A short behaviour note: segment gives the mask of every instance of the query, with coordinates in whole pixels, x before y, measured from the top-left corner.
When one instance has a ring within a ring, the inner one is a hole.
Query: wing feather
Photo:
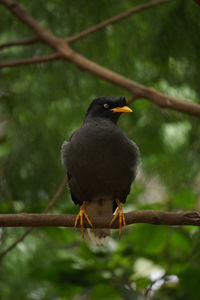
[[[66,170],[67,170],[67,158],[69,146],[69,142],[65,141],[64,142],[62,145],[61,150],[61,161]]]

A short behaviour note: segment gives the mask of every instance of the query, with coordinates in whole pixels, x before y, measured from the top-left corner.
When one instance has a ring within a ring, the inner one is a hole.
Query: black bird
[[[111,222],[111,225],[119,216],[119,236],[121,232],[122,225],[125,226],[125,220],[121,203],[125,203],[128,194],[129,194],[131,185],[136,175],[136,171],[138,163],[139,151],[137,145],[117,126],[117,122],[121,113],[132,112],[132,110],[127,106],[125,97],[101,97],[92,101],[86,114],[82,127],[75,131],[72,135],[69,142],[64,141],[61,151],[61,156],[62,162],[67,171],[67,175],[72,199],[76,205],[80,205],[80,211],[76,218],[75,227],[80,219],[82,237],[84,236],[83,219],[85,217],[92,228],[92,224],[89,217],[95,218],[95,216],[108,216],[112,218],[113,213],[118,206],[117,211]],[[89,238],[95,237],[97,244],[106,237],[110,235],[110,229],[88,229]]]

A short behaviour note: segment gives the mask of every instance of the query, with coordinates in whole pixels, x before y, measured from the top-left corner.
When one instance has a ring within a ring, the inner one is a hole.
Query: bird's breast
[[[131,165],[133,153],[131,143],[127,136],[125,136],[123,132],[116,127],[108,126],[98,126],[94,125],[86,126],[82,128],[77,133],[71,142],[71,151],[70,157],[76,162],[74,167],[77,167],[78,169],[83,168],[85,172],[102,176],[103,172],[112,173],[119,172]]]
[[[101,194],[102,196],[112,194],[118,190],[123,189],[123,183],[130,186],[134,176],[134,167],[136,164],[137,158],[134,151],[132,142],[128,138],[122,131],[117,128],[110,126],[96,126],[93,123],[93,126],[86,126],[82,128],[74,135],[72,140],[70,141],[69,158],[70,167],[72,175],[81,189],[86,191],[92,195],[92,197],[98,196]]]

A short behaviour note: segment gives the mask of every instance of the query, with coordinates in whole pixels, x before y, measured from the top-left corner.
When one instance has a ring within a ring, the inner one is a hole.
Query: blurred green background
[[[142,300],[146,299],[163,300],[200,300],[200,236],[198,227],[173,227],[137,224],[129,227],[124,231],[120,242],[116,231],[106,248],[96,248],[83,242],[79,231],[61,228],[36,229],[0,262],[0,299],[7,300],[48,300],[125,299]],[[78,69],[73,65],[63,61],[56,61],[50,63],[3,69],[0,76],[0,213],[41,212],[47,205],[65,174],[60,162],[60,148],[64,139],[68,139],[72,132],[81,125],[87,107],[93,98],[104,95],[123,95],[129,98],[129,94],[125,91]],[[175,0],[170,3],[135,15],[75,43],[72,47],[89,58],[111,69],[137,81],[170,95],[187,99],[196,103],[200,102],[200,79],[199,75],[200,63],[200,7],[192,0]],[[132,103],[133,114],[122,116],[119,124],[138,145],[141,153],[141,161],[137,179],[125,206],[125,211],[141,209],[153,209],[173,211],[200,209],[200,123],[198,118],[172,111],[163,110],[144,99]],[[144,1],[116,1],[112,0],[88,1],[73,0],[35,1],[21,0],[17,2],[28,11],[44,26],[60,37],[65,37],[78,32]],[[20,38],[34,35],[25,25],[15,19],[4,7],[0,6],[1,43]],[[50,54],[51,50],[44,45],[36,44],[29,47],[11,47],[0,51],[0,59],[4,61]],[[67,189],[51,212],[56,213],[77,213],[78,209],[72,202]],[[1,252],[23,233],[24,229],[0,229]]]

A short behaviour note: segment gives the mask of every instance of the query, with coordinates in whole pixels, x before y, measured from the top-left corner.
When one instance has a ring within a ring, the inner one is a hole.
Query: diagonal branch
[[[200,116],[200,105],[166,95],[151,88],[145,86],[97,64],[71,49],[63,40],[56,37],[50,32],[40,26],[38,22],[34,20],[32,16],[22,9],[12,0],[0,0],[0,3],[4,4],[15,15],[26,24],[33,29],[43,42],[47,43],[48,45],[57,50],[60,55],[63,59],[67,60],[73,63],[82,70],[85,70],[94,75],[103,79],[108,82],[121,87],[129,91],[134,97],[134,99],[138,98],[145,98],[159,106],[163,108],[171,109],[185,113],[195,116]]]
[[[68,43],[72,43],[85,37],[95,32],[105,28],[108,26],[118,22],[132,15],[148,9],[152,8],[161,4],[164,4],[173,0],[153,0],[153,1],[139,5],[130,9],[129,10],[118,15],[110,18],[91,27],[76,34],[65,39],[64,40]],[[26,46],[34,44],[40,41],[39,37],[37,36],[33,36],[35,37],[25,39],[21,39],[8,42],[0,44],[0,50],[6,48],[14,46]]]
[[[61,48],[60,41],[62,41],[54,36],[54,34],[40,26],[40,24],[27,12],[18,5],[15,1],[11,0],[0,0],[0,4],[4,5],[5,6],[16,16],[29,27],[35,32],[39,39],[45,43],[46,43],[52,47],[57,49]],[[65,46],[65,52],[67,48],[68,48],[66,44]]]
[[[39,42],[39,38],[36,36],[28,39],[26,39],[16,40],[0,44],[0,49],[3,49],[8,47],[17,46],[25,46],[34,44],[38,42]]]
[[[74,51],[72,51],[70,58],[66,53],[66,59],[72,62],[80,68],[111,83],[127,90],[132,94],[134,99],[145,98],[159,106],[159,107],[171,109],[185,113],[195,116],[200,116],[200,105],[184,100],[169,96],[155,90],[155,89],[147,87],[119,74],[108,69],[88,59],[82,55]]]
[[[84,38],[85,37],[95,32],[105,28],[110,25],[114,24],[132,15],[148,9],[152,8],[161,4],[165,4],[173,0],[153,0],[153,1],[141,4],[130,9],[118,15],[107,19],[91,27],[76,34],[66,38],[65,41],[68,43],[72,43]]]
[[[46,214],[51,210],[59,198],[60,198],[64,191],[66,187],[67,183],[67,179],[66,176],[60,184],[56,192],[50,201],[47,206],[44,210],[43,213]],[[21,242],[25,239],[25,237],[34,229],[31,227],[29,227],[20,237],[13,242],[10,246],[0,253],[0,260],[1,260],[12,250]]]
[[[0,68],[16,67],[16,66],[25,65],[41,63],[43,63],[56,60],[61,59],[59,53],[55,53],[53,54],[40,57],[36,57],[24,59],[13,61],[11,61],[0,63]]]
[[[141,210],[139,211],[133,211],[125,214],[126,224],[129,225],[139,223],[143,223],[157,225],[165,225],[176,226],[189,225],[200,226],[200,213],[196,211],[178,212],[169,212],[149,210]],[[29,226],[36,227],[74,227],[74,224],[76,217],[75,215],[61,214],[63,215],[53,214],[49,215],[43,214],[0,214],[0,227],[25,227]],[[100,217],[96,216],[92,218],[90,215],[90,218],[94,228],[109,228],[111,219],[108,217]],[[117,219],[112,226],[112,228],[119,228],[119,222]],[[90,228],[90,226],[85,220],[84,225],[85,228]],[[76,226],[80,228],[80,223]]]

